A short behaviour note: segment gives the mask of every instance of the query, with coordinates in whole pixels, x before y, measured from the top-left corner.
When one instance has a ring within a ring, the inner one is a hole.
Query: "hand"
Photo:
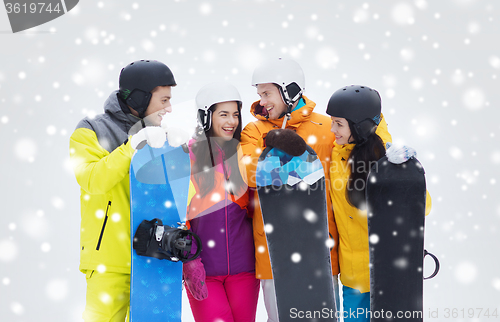
[[[162,127],[152,126],[147,126],[131,137],[131,145],[135,150],[142,149],[146,143],[150,146],[154,148],[161,148],[164,144],[166,140],[166,135],[165,131]]]
[[[185,129],[179,127],[169,126],[169,120],[168,122],[166,117],[162,118],[161,126],[167,134],[167,138],[168,144],[172,147],[176,147],[180,146],[184,144],[187,144],[192,137]]]
[[[191,261],[187,262],[183,264],[183,275],[186,286],[195,299],[199,301],[203,300],[208,297],[208,290],[206,284],[206,273],[200,257]]]
[[[170,127],[172,128],[168,129],[167,134],[168,144],[173,147],[177,147],[183,145],[183,144],[187,144],[192,137],[188,132],[183,129],[174,127]]]
[[[299,156],[303,154],[306,150],[307,145],[303,138],[301,137],[292,130],[287,129],[269,130],[265,139],[265,145],[277,148],[292,156]]]
[[[393,145],[392,143],[388,142],[386,145],[386,155],[388,159],[388,161],[394,164],[400,164],[405,162],[412,158],[416,157],[417,155],[416,151],[412,148],[404,145]]]

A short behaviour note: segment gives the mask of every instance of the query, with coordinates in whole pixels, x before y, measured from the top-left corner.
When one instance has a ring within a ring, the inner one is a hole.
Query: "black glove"
[[[307,145],[303,138],[301,137],[292,130],[286,129],[279,129],[275,130],[268,131],[265,141],[265,145],[277,148],[292,156],[300,156],[306,151]]]

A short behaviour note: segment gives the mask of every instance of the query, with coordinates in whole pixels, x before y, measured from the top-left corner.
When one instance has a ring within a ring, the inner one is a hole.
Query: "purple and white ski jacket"
[[[189,204],[187,216],[190,229],[199,236],[202,242],[202,251],[200,255],[206,271],[207,276],[220,276],[233,275],[245,272],[255,272],[255,258],[252,225],[252,219],[248,216],[247,207],[249,199],[248,194],[248,189],[243,189],[232,196],[225,188],[225,182],[231,170],[224,161],[224,151],[216,144],[212,144],[216,161],[215,177],[217,183],[209,193],[202,197],[199,192],[198,185],[192,174],[191,182],[196,191]],[[196,158],[190,149],[191,161],[193,164]]]

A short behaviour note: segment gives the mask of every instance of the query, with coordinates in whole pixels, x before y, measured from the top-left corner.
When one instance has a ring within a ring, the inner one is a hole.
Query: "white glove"
[[[146,143],[150,146],[154,148],[161,148],[164,144],[166,140],[166,135],[165,131],[162,127],[154,126],[149,126],[142,129],[137,133],[131,137],[130,142],[131,140],[131,145],[135,150],[142,149]]]
[[[393,145],[392,143],[388,142],[386,145],[386,155],[388,159],[388,161],[394,164],[400,164],[405,162],[412,158],[416,157],[417,155],[416,151],[412,148],[404,145]]]
[[[180,146],[189,142],[189,140],[193,137],[188,132],[181,128],[170,126],[169,125],[165,118],[163,118],[161,123],[161,127],[167,134],[168,144],[172,147],[176,147]]]
[[[186,131],[180,128],[176,128],[172,127],[167,131],[168,144],[173,147],[177,147],[184,144],[188,143],[191,138],[191,135]]]
[[[169,127],[169,123],[168,118],[166,115],[164,115],[161,121],[160,126],[165,130],[163,131],[168,132]]]

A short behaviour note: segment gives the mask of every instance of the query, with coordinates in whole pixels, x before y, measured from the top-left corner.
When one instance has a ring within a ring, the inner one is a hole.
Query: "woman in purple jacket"
[[[252,221],[247,212],[248,199],[248,189],[239,166],[239,141],[242,127],[240,111],[242,103],[236,87],[226,83],[213,83],[203,87],[196,96],[200,125],[200,134],[190,145],[192,167],[190,196],[192,196],[188,209],[189,228],[202,239],[202,251],[199,259],[184,264],[184,276],[191,308],[196,322],[212,322],[219,321],[232,322],[255,321],[259,287],[259,283],[255,276],[255,264]]]

